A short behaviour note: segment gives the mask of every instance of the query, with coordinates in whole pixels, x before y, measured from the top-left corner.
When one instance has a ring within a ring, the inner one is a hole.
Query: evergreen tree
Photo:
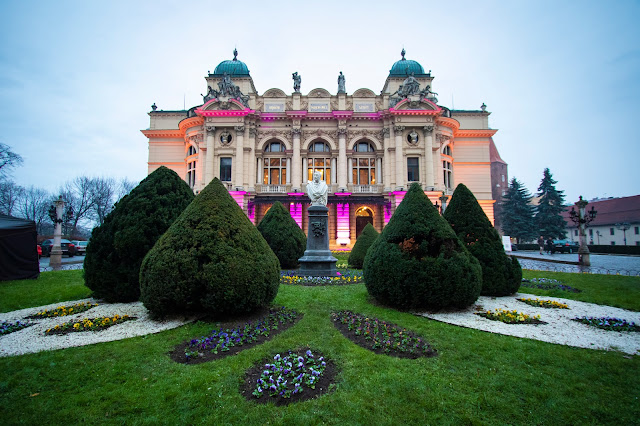
[[[472,254],[479,260],[482,268],[482,287],[481,294],[489,296],[505,296],[515,293],[520,286],[522,277],[522,272],[517,259],[506,255],[500,236],[489,220],[473,194],[464,184],[458,184],[443,216],[449,223],[454,231]]]
[[[299,266],[298,260],[304,255],[307,243],[306,235],[291,216],[290,214],[280,202],[275,202],[261,221],[257,228],[265,239],[273,251],[279,259],[281,268],[295,268]]]
[[[402,309],[438,309],[448,307],[465,307],[475,302],[480,294],[482,282],[482,272],[478,260],[473,257],[430,201],[418,184],[414,182],[387,225],[369,249],[365,257],[363,273],[368,293],[381,302]]]
[[[268,306],[278,293],[280,274],[279,261],[256,227],[252,224],[218,178],[214,178],[195,198],[149,252],[143,261],[140,270],[140,299],[155,318],[174,313],[201,312],[220,317],[246,313]]]
[[[503,198],[501,221],[501,227],[505,235],[516,238],[518,242],[534,239],[537,233],[535,229],[534,208],[531,204],[531,194],[515,177],[511,179],[507,193]]]
[[[375,229],[371,223],[368,223],[358,237],[348,258],[348,263],[351,267],[359,269],[363,268],[364,259],[368,250],[375,240],[378,238],[379,234]]]
[[[103,224],[93,229],[90,241],[87,248],[84,264],[84,275],[86,286],[93,290],[95,297],[102,298],[110,302],[128,302],[138,300],[140,295],[139,271],[143,258],[161,236],[194,198],[193,191],[175,172],[163,166],[154,171],[127,195],[120,200],[106,217]]]
[[[543,174],[543,178],[538,188],[537,196],[540,197],[536,212],[535,221],[539,234],[546,238],[561,239],[566,236],[566,228],[567,224],[561,214],[565,210],[564,205],[564,191],[560,191],[555,188],[556,181],[552,178],[550,170],[545,168]]]

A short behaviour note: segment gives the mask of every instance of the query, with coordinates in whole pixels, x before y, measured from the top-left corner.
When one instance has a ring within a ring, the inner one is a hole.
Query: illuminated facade
[[[154,103],[150,114],[150,128],[141,132],[149,139],[148,173],[163,165],[176,171],[197,193],[215,177],[222,181],[253,223],[257,224],[273,202],[278,201],[289,207],[292,216],[306,232],[306,210],[309,205],[304,190],[314,171],[319,171],[329,186],[329,213],[330,243],[332,247],[351,247],[367,222],[381,232],[412,182],[419,182],[435,205],[443,191],[449,196],[458,183],[464,183],[474,193],[490,220],[494,221],[491,163],[492,137],[497,131],[489,128],[487,107],[471,111],[452,110],[439,105],[432,87],[433,78],[418,62],[405,59],[403,50],[401,59],[393,65],[379,96],[369,89],[359,89],[348,95],[342,75],[338,77],[337,95],[320,87],[301,94],[299,75],[294,74],[294,93],[288,94],[274,87],[259,95],[246,65],[237,59],[223,61],[205,78],[207,91],[202,104],[188,110],[170,111],[158,110]]]

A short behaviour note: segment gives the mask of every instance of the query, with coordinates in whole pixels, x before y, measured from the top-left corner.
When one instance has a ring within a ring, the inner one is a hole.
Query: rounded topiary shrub
[[[441,216],[418,184],[413,184],[387,225],[368,251],[365,257],[363,272],[366,287],[370,295],[382,303],[402,309],[439,309],[447,307],[466,307],[476,301],[480,293],[481,285],[481,268],[477,260],[470,254],[445,220]]]
[[[295,268],[299,266],[298,259],[303,256],[306,248],[307,242],[305,234],[295,221],[290,214],[280,202],[275,202],[268,211],[259,224],[257,228],[269,245],[279,260],[281,268]]]
[[[149,175],[127,195],[119,201],[105,219],[103,224],[93,229],[90,241],[87,247],[84,263],[84,277],[86,286],[93,290],[94,297],[101,298],[111,302],[128,302],[138,300],[140,295],[139,272],[143,258],[161,236],[194,198],[193,192],[185,182],[173,171],[165,167],[161,167]]]
[[[358,237],[353,247],[348,259],[348,264],[354,268],[362,269],[365,256],[368,250],[375,240],[378,238],[379,234],[369,222]]]
[[[482,287],[481,294],[489,296],[503,296],[515,293],[519,288],[522,277],[522,273],[519,263],[515,257],[511,258],[505,253],[500,236],[487,217],[471,191],[463,184],[459,184],[454,192],[450,202],[445,210],[444,217],[449,223],[454,231],[472,254],[479,260],[482,268]]]
[[[250,312],[268,305],[275,297],[278,290],[280,274],[278,259],[260,233],[250,221],[219,180],[215,178],[208,186],[201,191],[145,257],[140,270],[141,300],[154,317],[161,317],[173,313],[202,312],[218,317]]]

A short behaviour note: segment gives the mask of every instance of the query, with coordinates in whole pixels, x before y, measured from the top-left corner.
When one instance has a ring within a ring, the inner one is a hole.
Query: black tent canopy
[[[0,280],[34,279],[39,276],[39,265],[37,249],[37,232],[35,222],[6,215],[0,213]]]

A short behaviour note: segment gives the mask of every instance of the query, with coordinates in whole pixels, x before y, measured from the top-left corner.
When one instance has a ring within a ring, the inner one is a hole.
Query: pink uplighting
[[[391,205],[390,203],[386,203],[384,206],[384,225],[386,226],[388,223],[392,215],[391,210]]]
[[[340,245],[350,245],[350,237],[349,214],[349,203],[339,203],[336,205],[337,215],[337,224],[336,243]]]
[[[340,193],[336,193],[333,195],[340,196],[349,196],[353,193],[347,192],[342,192]]]
[[[298,203],[292,202],[290,204],[290,213],[295,222],[297,223],[300,228],[302,228],[302,203]]]
[[[287,193],[288,196],[303,196],[306,194],[302,192],[294,192],[292,193]]]
[[[238,204],[243,211],[244,211],[244,195],[248,192],[244,191],[229,191],[229,193],[232,197]]]

